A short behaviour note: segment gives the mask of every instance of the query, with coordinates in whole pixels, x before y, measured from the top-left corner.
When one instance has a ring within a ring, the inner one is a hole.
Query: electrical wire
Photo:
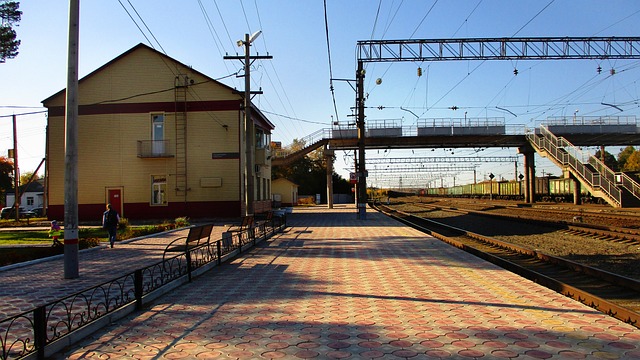
[[[118,1],[127,14],[139,30],[140,32],[145,38],[149,44],[154,50],[155,48],[155,47],[151,41],[149,39],[145,33],[142,29],[138,24],[129,11],[122,2],[123,1],[119,0]]]
[[[639,13],[640,13],[640,9],[639,9],[629,15],[614,23],[610,25],[595,33],[594,32],[594,36],[603,32],[614,26],[619,24],[628,19],[634,16]]]
[[[265,110],[260,110],[264,113],[285,118],[288,119],[306,123],[322,125],[326,125],[326,122],[321,122],[309,120],[302,119],[289,116],[272,112]]]
[[[337,109],[334,87],[333,82],[333,75],[331,55],[330,41],[328,20],[327,7],[327,1],[325,0],[323,1],[324,9],[324,14],[325,30],[327,49],[329,70],[330,82],[330,89],[334,108],[334,112],[336,116],[336,121],[340,122],[339,115]]]
[[[520,28],[511,36],[512,38],[514,37],[528,25],[535,19],[546,9],[556,0],[552,0],[545,6]]]
[[[216,0],[213,0],[213,2],[216,8],[222,24],[226,32],[230,43],[232,47],[236,45],[235,44],[231,37],[227,26],[224,20],[224,17],[221,12],[219,8]]]
[[[378,21],[381,7],[382,3],[382,0],[379,0],[379,1],[373,26],[372,31],[370,37],[372,40],[375,33],[375,30],[377,26]]]
[[[434,2],[422,19],[415,29],[409,37],[409,38],[413,38],[413,37],[423,23],[431,12],[439,0],[435,0]]]
[[[157,39],[153,33],[149,28],[144,20],[140,15],[137,10],[133,5],[130,0],[127,0],[127,1],[138,17],[142,22],[145,27],[149,33],[153,38],[160,48],[165,55],[167,54],[165,50]]]
[[[0,118],[4,118],[16,116],[21,116],[37,114],[46,113],[49,111],[47,110],[42,110],[40,111],[30,112],[14,114],[10,115],[0,115]]]
[[[466,17],[465,19],[451,36],[452,38],[456,36],[458,32],[464,25],[468,23],[468,21],[472,14],[476,11],[483,1],[484,0],[480,0],[472,10]]]
[[[222,44],[219,37],[207,12],[201,0],[197,0],[205,20],[206,25],[217,49],[220,54],[222,54],[222,51],[220,47]],[[220,41],[220,46],[219,44]]]
[[[297,119],[298,117],[292,104],[290,98],[286,89],[283,85],[277,70],[272,61],[268,61],[268,66],[263,67],[266,76],[270,84],[272,89],[276,96],[281,108],[287,115],[293,119]],[[299,138],[303,137],[300,133],[300,127],[296,126],[288,126],[291,124],[282,124],[279,128],[291,138]],[[260,29],[264,29],[261,18],[257,2],[254,0],[254,5],[259,26]],[[260,38],[264,45],[267,55],[269,52],[269,47],[267,42],[268,36],[267,32],[262,34],[264,35]],[[268,99],[268,97],[261,97],[271,109],[275,108]],[[296,134],[291,134],[292,129]],[[261,104],[261,110],[265,109]],[[290,110],[293,116],[289,115]],[[273,76],[272,78],[271,72],[273,72]],[[273,78],[277,81],[275,83]],[[282,99],[286,100],[286,105],[284,100]]]
[[[241,6],[244,17],[247,27],[250,30],[247,32],[252,33],[250,24],[249,23],[246,11],[245,10],[244,5],[242,0],[239,1]]]

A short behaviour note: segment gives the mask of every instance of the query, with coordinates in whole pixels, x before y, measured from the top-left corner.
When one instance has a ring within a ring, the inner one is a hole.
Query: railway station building
[[[183,216],[194,218],[239,217],[245,209],[243,178],[245,150],[242,129],[244,119],[243,94],[180,62],[140,43],[79,80],[78,91],[78,216],[80,221],[99,220],[108,202],[124,217],[131,219],[172,219]],[[48,110],[47,139],[48,214],[50,219],[62,219],[64,215],[65,142],[65,89],[41,101]],[[255,134],[253,150],[255,168],[252,174],[254,207],[270,208],[271,188],[270,136],[275,127],[260,110],[252,106],[250,123]]]

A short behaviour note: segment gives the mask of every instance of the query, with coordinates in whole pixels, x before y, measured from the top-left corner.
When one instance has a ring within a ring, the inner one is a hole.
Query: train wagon
[[[518,181],[514,180],[504,180],[502,181],[485,181],[474,184],[467,184],[448,187],[430,188],[423,192],[429,196],[448,197],[454,197],[515,200],[524,201],[525,188],[525,184],[523,180]],[[547,202],[572,202],[573,198],[574,180],[567,178],[556,178],[548,177],[537,177],[535,180],[535,200]],[[583,202],[594,202],[592,196],[583,188],[581,192],[581,197]]]

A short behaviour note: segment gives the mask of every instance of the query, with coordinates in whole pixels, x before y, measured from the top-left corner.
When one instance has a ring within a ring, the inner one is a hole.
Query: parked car
[[[15,208],[13,207],[6,207],[1,209],[0,212],[0,217],[3,219],[15,218]],[[19,211],[19,217],[24,218],[31,218],[36,217],[36,214],[32,211],[26,209],[20,206]]]
[[[43,214],[43,207],[37,207],[31,210],[37,217],[41,217]]]

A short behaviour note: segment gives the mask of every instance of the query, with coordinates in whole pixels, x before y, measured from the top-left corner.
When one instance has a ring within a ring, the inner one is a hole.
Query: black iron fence
[[[144,303],[156,299],[151,294],[171,284],[178,286],[177,280],[184,279],[191,282],[192,274],[197,270],[213,263],[219,264],[226,259],[242,252],[246,245],[253,245],[272,236],[286,227],[285,217],[274,220],[260,222],[253,227],[241,232],[234,233],[215,241],[208,241],[157,263],[134,271],[109,281],[19,314],[0,320],[0,360],[31,358],[43,359],[73,342],[70,338],[81,330],[96,331],[89,326],[100,326],[99,321],[117,319],[135,310],[141,309]]]

